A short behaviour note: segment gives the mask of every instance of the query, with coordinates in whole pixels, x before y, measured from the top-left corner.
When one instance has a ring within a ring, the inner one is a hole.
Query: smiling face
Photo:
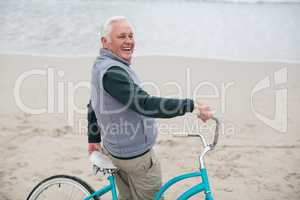
[[[125,20],[118,20],[120,21],[113,22],[111,25],[110,36],[104,37],[101,38],[102,43],[104,48],[109,50],[113,53],[130,63],[134,49],[135,43],[133,35],[133,31],[130,24]]]

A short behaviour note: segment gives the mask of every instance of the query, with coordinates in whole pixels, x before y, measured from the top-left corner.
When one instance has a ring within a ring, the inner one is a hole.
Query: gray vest
[[[108,69],[113,66],[118,66],[126,70],[132,79],[139,86],[141,82],[136,74],[131,68],[129,63],[108,51],[101,48],[100,54],[93,65],[91,79],[91,100],[97,119],[98,124],[101,129],[102,142],[104,146],[112,155],[124,158],[136,156],[143,153],[148,150],[154,145],[157,135],[157,130],[155,120],[151,118],[141,115],[125,106],[118,101],[105,91],[102,82],[103,76]]]

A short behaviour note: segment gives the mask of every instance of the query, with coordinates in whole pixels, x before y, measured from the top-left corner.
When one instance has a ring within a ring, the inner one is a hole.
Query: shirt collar
[[[127,61],[121,58],[115,54],[108,50],[103,48],[101,48],[100,51],[100,57],[107,57],[121,62],[128,66],[130,66],[130,63]]]

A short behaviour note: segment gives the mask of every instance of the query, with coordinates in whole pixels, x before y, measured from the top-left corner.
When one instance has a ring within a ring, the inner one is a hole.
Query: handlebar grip
[[[219,119],[213,116],[211,119],[215,121],[216,125],[214,139],[212,144],[209,145],[213,148],[214,148],[218,142],[219,134],[219,125],[220,127]]]

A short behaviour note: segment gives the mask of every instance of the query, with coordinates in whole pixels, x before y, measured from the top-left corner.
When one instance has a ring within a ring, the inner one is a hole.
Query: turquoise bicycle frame
[[[204,168],[203,168],[198,172],[194,172],[181,175],[173,178],[166,183],[161,187],[159,191],[156,195],[154,199],[155,200],[159,200],[165,191],[167,191],[170,187],[176,183],[181,181],[185,179],[196,177],[201,177],[202,181],[202,183],[196,185],[191,188],[182,194],[176,199],[179,200],[184,200],[188,199],[193,196],[201,192],[204,192],[205,194],[205,200],[213,200],[213,198],[211,194],[209,183],[206,169]]]
[[[201,177],[202,181],[202,183],[196,185],[191,188],[182,194],[177,200],[185,200],[201,192],[204,192],[205,196],[205,200],[213,200],[211,193],[208,179],[207,172],[205,168],[203,168],[198,172],[194,172],[181,175],[173,178],[163,185],[158,192],[155,197],[154,200],[158,200],[161,198],[165,191],[167,191],[170,187],[176,183],[189,178],[197,177]],[[101,196],[110,191],[111,191],[112,196],[112,200],[118,200],[116,190],[114,176],[110,175],[108,178],[109,183],[110,184],[98,190],[89,196],[84,199],[85,200],[89,200],[93,198],[93,197],[97,197]]]
[[[114,176],[113,175],[109,175],[111,176],[108,176],[109,185],[106,186],[98,190],[89,196],[84,199],[85,200],[89,200],[95,197],[99,197],[110,191],[111,191],[112,196],[112,200],[118,200],[117,195],[116,189]]]

